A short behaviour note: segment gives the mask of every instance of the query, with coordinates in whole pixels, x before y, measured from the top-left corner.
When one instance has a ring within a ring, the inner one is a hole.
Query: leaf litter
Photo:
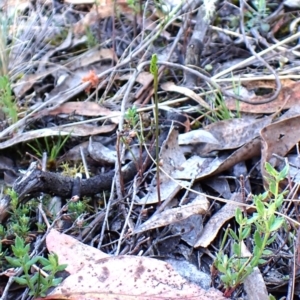
[[[268,176],[264,166],[267,161],[280,171],[289,162],[290,172],[282,183],[291,190],[280,211],[287,219],[290,230],[281,229],[269,247],[274,255],[247,278],[243,286],[233,287],[232,298],[267,299],[269,293],[290,299],[300,292],[291,289],[299,274],[298,266],[292,269],[293,262],[287,249],[293,249],[294,260],[299,261],[297,243],[289,242],[299,236],[297,205],[290,200],[298,198],[299,156],[299,105],[297,69],[292,68],[299,54],[293,47],[300,33],[283,32],[277,24],[291,21],[291,3],[278,8],[287,15],[285,19],[272,16],[275,8],[268,5],[266,10],[271,16],[263,25],[250,8],[244,24],[246,36],[241,35],[234,21],[241,8],[230,2],[216,4],[218,9],[203,8],[198,0],[192,3],[166,1],[165,5],[132,1],[99,1],[69,0],[64,3],[37,2],[37,6],[24,2],[18,4],[19,12],[8,27],[9,41],[5,50],[8,56],[7,68],[18,115],[18,121],[13,124],[0,98],[0,165],[2,186],[12,186],[20,192],[20,207],[39,195],[43,204],[31,218],[32,222],[24,237],[31,246],[33,256],[39,251],[56,253],[61,264],[68,263],[66,278],[43,299],[223,299],[226,295],[220,274],[215,275],[212,266],[222,243],[224,231],[228,226],[237,227],[234,217],[238,206],[250,217],[255,211],[251,197],[268,189]],[[12,230],[11,204],[8,195],[2,195],[0,202],[1,219],[3,223],[2,248],[11,256],[10,247],[17,233]],[[48,200],[43,190],[46,185],[50,197],[59,195],[69,185],[55,186],[62,179],[72,183],[72,199],[54,198],[61,206],[56,210],[45,204]],[[171,128],[166,138],[159,145],[159,167],[145,153],[155,156],[155,114],[159,116],[160,136],[164,134],[166,123]],[[155,93],[149,62],[154,52],[159,58],[158,112],[154,110]],[[61,136],[70,136],[50,169],[50,154],[42,162],[42,154],[55,146]],[[92,198],[81,194],[81,185],[90,184],[87,179],[73,179],[79,163],[87,174],[79,174],[91,179],[91,188],[96,191]],[[178,270],[188,268],[187,264],[202,272],[211,282],[202,284]],[[10,281],[3,275],[1,282],[2,299],[18,296]],[[29,167],[31,160],[41,160],[42,175],[30,180],[30,174],[37,174]],[[255,55],[245,40],[257,41],[259,35],[260,51]],[[249,238],[242,255],[246,257],[253,255],[253,245]],[[111,189],[98,190],[99,180],[109,180]],[[29,145],[37,141],[40,148],[35,158]],[[37,219],[52,228],[41,230],[35,224]],[[2,9],[12,16],[12,4],[6,2]],[[183,121],[174,114],[188,117],[190,125],[182,126]],[[274,39],[264,33],[265,25],[270,26]],[[176,270],[166,261],[186,265]],[[280,80],[281,89],[273,101],[268,101],[276,92]],[[231,254],[232,243],[228,241],[226,253]],[[26,290],[19,286],[25,298],[29,297]],[[57,177],[67,170],[69,177]],[[274,73],[266,66],[266,61],[272,66]],[[277,281],[268,276],[277,273]],[[3,263],[3,272],[9,269]]]

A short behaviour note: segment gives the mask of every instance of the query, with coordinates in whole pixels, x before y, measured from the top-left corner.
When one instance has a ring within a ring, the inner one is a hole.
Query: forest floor
[[[299,277],[300,273],[299,151],[300,131],[299,79],[300,57],[299,6],[292,1],[194,1],[168,0],[164,1],[112,0],[19,1],[8,1],[0,2],[0,208],[0,299],[165,299],[298,299],[300,295]]]

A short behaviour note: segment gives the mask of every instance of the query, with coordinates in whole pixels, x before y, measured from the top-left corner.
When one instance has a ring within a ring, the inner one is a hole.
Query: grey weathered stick
[[[195,66],[199,67],[201,55],[204,47],[204,39],[210,24],[214,16],[207,16],[204,5],[202,5],[199,9],[197,14],[195,27],[186,51],[185,66]],[[184,81],[183,85],[190,87],[197,85],[197,79],[198,77],[193,74],[189,72],[184,72]]]

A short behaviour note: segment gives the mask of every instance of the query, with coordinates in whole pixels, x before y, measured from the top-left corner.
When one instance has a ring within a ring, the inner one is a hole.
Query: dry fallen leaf
[[[224,162],[226,158],[224,156],[214,157],[216,158],[210,157],[202,157],[194,155],[187,160],[176,170],[171,174],[172,177],[176,179],[190,180],[194,180],[206,177],[212,174],[217,171],[220,165]]]
[[[269,297],[265,282],[263,277],[258,267],[255,267],[250,275],[247,276],[243,284],[246,292],[247,294],[247,299],[250,300],[269,300]],[[250,257],[251,255],[250,251],[248,249],[244,243],[245,242],[242,242],[241,253],[243,257]]]
[[[149,86],[153,81],[153,76],[151,73],[147,72],[140,72],[137,77],[135,81],[141,84],[143,86],[139,88],[135,95],[135,98],[138,99],[140,98],[142,94]],[[124,81],[122,80],[128,80],[133,76],[130,74],[125,74],[121,76],[117,79]]]
[[[67,271],[73,274],[68,277],[45,298],[45,300],[56,299],[82,300],[125,299],[131,300],[180,299],[208,300],[210,299],[225,300],[221,293],[214,289],[205,290],[196,285],[187,281],[176,272],[171,265],[162,261],[148,257],[132,256],[125,256],[109,257],[101,251],[89,246],[83,244],[67,235],[61,234],[52,229],[48,235],[46,241],[48,250],[54,252],[58,255],[60,264],[64,263],[68,264]]]
[[[98,126],[94,126],[89,124],[81,124],[65,127],[60,126],[49,128],[34,130],[17,134],[8,140],[0,143],[0,149],[4,149],[19,143],[23,142],[27,142],[41,137],[56,136],[64,136],[68,135],[73,136],[88,136],[93,135],[110,132],[115,129],[116,125],[114,124]]]
[[[199,247],[203,247],[205,248],[210,245],[210,244],[215,238],[226,221],[230,220],[235,214],[236,209],[241,198],[241,194],[236,193],[232,195],[232,201],[236,201],[237,203],[236,205],[231,203],[228,203],[224,206],[216,213],[212,216],[204,227],[204,228],[200,237],[196,243],[194,247],[196,248]]]
[[[51,252],[56,253],[59,257],[59,263],[68,265],[66,269],[70,274],[75,274],[84,267],[88,263],[94,263],[98,260],[109,257],[109,255],[93,247],[91,247],[82,243],[68,235],[60,233],[52,228],[46,238],[47,249]]]
[[[266,162],[270,162],[273,166],[277,166],[277,159],[271,155],[275,154],[284,157],[300,140],[300,115],[274,123],[266,127],[261,130],[262,144],[261,170],[264,178],[267,174],[264,167]],[[265,186],[267,183],[265,180],[264,182]]]
[[[175,208],[171,208],[164,211],[160,213],[156,214],[137,228],[135,229],[133,233],[138,233],[146,231],[152,229],[160,227],[169,225],[174,223],[179,222],[193,215],[198,214],[202,215],[207,213],[209,206],[209,201],[203,196],[198,196],[193,202],[183,206]]]
[[[299,82],[286,81],[284,83],[279,95],[275,100],[269,103],[258,105],[254,105],[242,102],[240,102],[238,108],[240,112],[255,113],[259,114],[264,113],[273,113],[283,109],[287,109],[299,103]],[[231,110],[237,110],[236,99],[232,98],[226,100],[226,106]],[[253,97],[250,101],[257,102],[265,100],[266,95],[262,96],[257,96]],[[265,84],[261,87],[271,87]],[[256,88],[260,87],[256,83]],[[273,85],[274,88],[274,82]]]
[[[232,119],[216,122],[213,123],[205,127],[205,130],[212,134],[219,142],[220,146],[211,143],[204,146],[202,150],[202,153],[206,154],[214,150],[223,150],[234,149],[239,147],[249,142],[258,136],[259,136],[260,130],[272,122],[272,117],[266,117],[261,119],[251,118],[246,118]]]
[[[168,177],[165,173],[166,173],[172,176],[172,172],[178,168],[185,162],[185,157],[181,149],[178,145],[178,132],[172,128],[167,138],[162,145],[160,152],[160,156],[162,163],[161,168],[165,171],[160,173],[160,191],[161,201],[172,198],[184,187],[186,187],[190,184],[187,181],[179,180],[177,182]],[[156,184],[156,178],[154,178],[147,195],[140,199],[136,199],[136,203],[141,204],[150,204],[158,202],[158,198]]]
[[[166,82],[161,85],[162,90],[172,92],[176,92],[184,95],[194,100],[200,105],[209,110],[211,110],[210,106],[198,95],[193,91],[190,89],[186,87],[178,86],[175,83],[171,82]]]
[[[91,102],[77,102],[71,101],[61,105],[55,109],[52,110],[48,112],[49,115],[68,114],[73,114],[77,115],[93,117],[100,116],[108,116],[106,117],[114,116],[109,119],[114,123],[119,124],[120,118],[116,116],[121,114],[119,113],[121,112],[115,112],[98,104],[99,103]]]
[[[113,16],[117,12],[125,14],[134,14],[133,9],[129,7],[127,0],[118,0],[114,1],[110,0],[101,0],[95,5],[93,7],[84,17],[73,26],[74,33],[78,35],[86,33],[86,27],[92,26],[94,24],[100,19],[107,18]],[[86,4],[88,3],[93,4],[96,2],[92,0],[65,0],[66,2],[74,4]]]

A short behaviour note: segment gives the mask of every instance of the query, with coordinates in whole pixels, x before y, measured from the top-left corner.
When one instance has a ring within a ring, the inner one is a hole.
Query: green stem
[[[158,108],[158,97],[157,93],[158,87],[158,71],[156,66],[156,71],[154,75],[154,92],[155,112],[155,124],[156,148],[156,162],[157,170],[156,174],[157,180],[157,189],[158,201],[159,205],[161,203],[160,186],[160,177],[159,170],[160,172],[159,163],[160,163],[159,158],[159,127]]]

